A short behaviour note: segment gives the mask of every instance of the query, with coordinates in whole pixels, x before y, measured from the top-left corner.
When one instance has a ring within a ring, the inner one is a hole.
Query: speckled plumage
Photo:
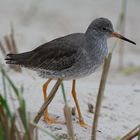
[[[15,64],[23,66],[34,70],[38,72],[39,76],[40,76],[44,78],[54,78],[54,79],[63,77],[65,79],[75,79],[83,77],[89,75],[95,71],[102,63],[108,52],[107,45],[107,39],[112,36],[111,35],[110,33],[104,31],[103,27],[108,28],[112,31],[113,31],[113,27],[111,23],[108,19],[104,18],[98,18],[93,21],[89,26],[86,32],[84,33],[76,33],[72,34],[62,37],[56,39],[44,44],[29,52],[27,52],[19,54],[8,54],[6,59],[8,64]]]

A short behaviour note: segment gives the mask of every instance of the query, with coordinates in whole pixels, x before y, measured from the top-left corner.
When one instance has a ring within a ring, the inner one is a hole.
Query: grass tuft
[[[40,127],[34,124],[30,121],[29,116],[26,109],[26,103],[22,95],[21,90],[19,90],[7,74],[1,64],[0,67],[0,72],[2,75],[5,81],[4,85],[5,87],[5,91],[7,88],[7,84],[5,84],[6,83],[11,87],[17,99],[19,108],[16,110],[10,106],[8,102],[10,99],[7,100],[7,96],[4,96],[4,93],[0,93],[0,140],[38,140],[38,132],[37,130],[39,129],[44,132],[55,140],[60,140],[60,139],[50,132],[49,132],[46,130],[44,130]],[[12,100],[11,101],[14,104]],[[10,111],[13,110],[14,109],[14,111]],[[9,94],[11,94],[10,92]]]

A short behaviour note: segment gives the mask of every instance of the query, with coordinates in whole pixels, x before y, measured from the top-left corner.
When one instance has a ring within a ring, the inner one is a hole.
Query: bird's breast
[[[97,44],[93,46],[92,48],[87,51],[87,56],[85,60],[86,62],[85,61],[87,69],[87,73],[90,74],[94,72],[97,68],[101,66],[104,61],[105,58],[108,54],[108,50],[106,42],[101,43],[103,42],[99,43],[97,43]],[[99,44],[99,46],[97,45],[98,44]]]

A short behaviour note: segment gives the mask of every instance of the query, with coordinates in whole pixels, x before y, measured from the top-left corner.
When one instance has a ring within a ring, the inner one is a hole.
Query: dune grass
[[[61,86],[62,92],[64,101],[65,103],[64,110],[64,114],[66,122],[67,129],[68,135],[70,140],[75,140],[74,132],[73,128],[72,119],[70,107],[68,106],[67,97],[66,99],[66,94],[63,82],[62,81]]]
[[[22,91],[17,87],[7,74],[4,69],[2,65],[0,65],[0,72],[2,76],[3,91],[4,92],[0,91],[0,140],[38,140],[38,129],[42,131],[51,137],[55,140],[60,140],[60,138],[56,137],[53,133],[43,129],[39,126],[38,126],[33,123],[32,122],[29,117],[29,114],[26,109],[26,103],[22,95]],[[11,97],[13,96],[12,94],[14,93],[14,97],[16,97],[18,102],[18,108],[15,108],[14,104],[13,106],[8,102],[12,102],[13,105],[14,103],[14,101],[10,100],[12,98],[8,98],[9,96]],[[10,93],[8,90],[9,86],[14,91]]]

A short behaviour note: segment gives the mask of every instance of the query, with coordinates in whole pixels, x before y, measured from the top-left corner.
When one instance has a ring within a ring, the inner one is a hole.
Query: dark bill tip
[[[136,43],[126,38],[119,34],[115,32],[112,32],[112,37],[116,37],[123,40],[133,44],[136,45]]]

